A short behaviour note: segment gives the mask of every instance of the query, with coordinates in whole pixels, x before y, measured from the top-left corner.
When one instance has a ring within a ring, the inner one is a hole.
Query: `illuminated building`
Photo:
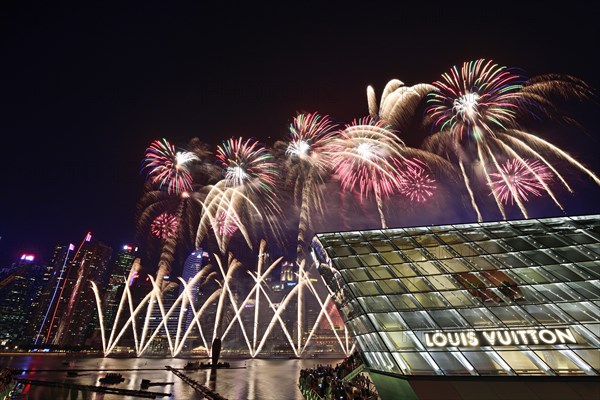
[[[40,305],[42,294],[47,287],[51,276],[51,268],[36,264],[34,255],[23,255],[12,273],[0,281],[0,342],[6,342],[12,344],[31,344],[32,338],[25,333],[33,332],[34,320],[30,317]]]
[[[117,254],[113,262],[110,276],[104,298],[104,324],[109,332],[112,328],[119,306],[119,302],[122,297],[125,282],[130,272],[136,256],[137,248],[129,245],[124,245]]]
[[[536,398],[589,399],[599,397],[600,340],[600,215],[510,221],[316,234],[313,244],[314,254],[319,262],[319,271],[333,294],[335,302],[365,361],[367,369],[382,399],[473,399],[477,398],[496,399]]]
[[[47,335],[53,312],[57,306],[60,295],[60,291],[65,280],[68,267],[73,257],[75,248],[73,244],[64,244],[55,246],[49,265],[52,271],[52,275],[49,284],[48,290],[44,291],[40,300],[40,307],[32,314],[32,319],[35,323],[34,330],[31,334],[33,337],[33,344],[45,344],[45,339]]]
[[[109,264],[112,253],[112,248],[92,239],[92,234],[88,233],[74,255],[73,259],[69,264],[65,279],[59,292],[59,298],[50,318],[49,328],[44,343],[59,346],[81,346],[89,343],[98,324],[95,300],[89,281],[97,282],[100,292],[104,291],[108,282]]]

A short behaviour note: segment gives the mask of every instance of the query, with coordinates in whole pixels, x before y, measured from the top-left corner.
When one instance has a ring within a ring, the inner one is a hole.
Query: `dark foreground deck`
[[[71,389],[75,389],[83,391],[90,391],[103,393],[125,395],[145,398],[170,397],[173,394],[169,393],[153,392],[149,391],[125,389],[103,386],[85,385],[63,382],[36,380],[21,378],[16,378],[15,380],[22,383],[40,386],[66,388]]]

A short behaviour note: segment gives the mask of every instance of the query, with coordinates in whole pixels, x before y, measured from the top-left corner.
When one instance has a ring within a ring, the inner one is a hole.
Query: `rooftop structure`
[[[544,398],[544,391],[564,394],[563,398],[592,398],[599,395],[600,341],[600,215],[551,218],[316,234],[313,246],[319,269],[383,399],[391,398],[401,392],[406,399],[430,398],[441,392],[446,399],[467,399],[470,394],[487,394],[495,398]],[[530,390],[532,395],[523,394],[523,390]]]

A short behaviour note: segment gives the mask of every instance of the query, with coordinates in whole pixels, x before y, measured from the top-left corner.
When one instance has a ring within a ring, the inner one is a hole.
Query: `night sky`
[[[164,1],[122,2],[114,7],[105,3],[69,5],[65,3],[12,1],[1,10],[0,119],[3,182],[0,203],[0,268],[14,261],[22,252],[34,252],[46,259],[55,243],[63,242],[79,243],[88,230],[98,239],[114,247],[133,242],[135,230],[135,205],[141,195],[144,178],[139,167],[145,150],[152,140],[163,137],[180,147],[194,137],[215,145],[232,136],[257,137],[268,145],[285,136],[291,119],[300,111],[317,111],[344,122],[367,115],[366,87],[371,84],[379,96],[387,82],[396,77],[409,85],[436,80],[453,65],[472,59],[489,58],[502,65],[521,67],[528,76],[560,72],[581,78],[595,88],[600,88],[599,36],[597,14],[588,9],[588,2],[571,1],[555,6],[533,7],[521,2],[484,3],[442,2],[399,1],[388,4],[367,1],[351,9],[344,1],[327,6],[300,2],[279,6],[255,4],[241,7],[225,1],[219,9],[198,1],[186,6]],[[557,144],[600,173],[598,107],[587,105],[577,112],[588,134],[554,138]],[[600,212],[598,191],[590,190],[590,195],[579,198],[568,214]]]

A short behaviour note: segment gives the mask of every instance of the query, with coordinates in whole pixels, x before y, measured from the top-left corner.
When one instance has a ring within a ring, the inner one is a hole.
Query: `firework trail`
[[[159,216],[164,213],[173,215],[177,224],[175,231],[161,242],[159,269],[156,279],[160,285],[162,275],[170,273],[171,265],[175,260],[175,256],[184,253],[189,249],[194,247],[197,229],[202,207],[202,202],[208,192],[208,186],[218,180],[217,172],[219,168],[214,165],[212,155],[207,146],[197,138],[193,138],[186,147],[189,151],[177,152],[171,144],[165,140],[152,142],[146,153],[143,170],[148,171],[145,192],[138,203],[136,219],[138,240],[148,242],[147,251],[149,256],[156,251],[156,241],[151,233],[152,225]],[[172,178],[177,184],[155,180],[157,176],[153,172],[163,172],[162,176]],[[171,174],[163,173],[170,168]],[[157,157],[158,149],[163,150]],[[177,249],[184,250],[176,254]]]
[[[438,81],[434,82],[437,91],[429,93],[426,123],[431,125],[436,131],[422,143],[425,149],[444,157],[460,167],[463,182],[478,220],[482,222],[483,218],[476,196],[477,174],[481,174],[487,188],[494,185],[492,173],[499,173],[523,215],[528,218],[523,197],[516,193],[501,165],[506,160],[515,159],[527,166],[526,158],[536,159],[549,170],[566,189],[572,192],[570,185],[551,163],[550,157],[564,160],[590,177],[600,186],[600,180],[595,174],[564,151],[526,130],[522,125],[523,115],[538,115],[551,116],[558,111],[550,99],[551,95],[559,94],[565,98],[587,99],[592,93],[584,83],[574,78],[548,75],[528,80],[515,70],[495,64],[490,60],[480,59],[464,63],[461,69],[455,66]],[[545,179],[527,167],[538,183],[559,208],[564,209]],[[492,193],[497,208],[506,220],[506,215],[501,197],[495,189]]]
[[[405,86],[404,82],[397,79],[392,79],[386,85],[382,93],[379,106],[377,103],[377,98],[373,86],[367,86],[367,95],[369,114],[371,118],[384,120],[390,127],[397,131],[404,131],[414,116],[417,108],[423,101],[427,94],[435,90],[435,86],[428,84],[419,84],[412,86]]]
[[[294,199],[300,203],[300,210],[297,241],[297,251],[298,263],[305,258],[306,247],[305,238],[306,233],[312,228],[311,216],[324,214],[322,186],[326,176],[330,173],[331,161],[330,145],[334,135],[336,127],[329,116],[322,117],[317,113],[300,113],[293,120],[289,128],[289,140],[286,144],[285,155],[285,165],[287,174],[288,186],[294,187]]]
[[[544,188],[541,182],[548,183],[552,180],[552,174],[545,165],[541,164],[538,160],[531,161],[527,160],[510,159],[501,165],[502,172],[490,173],[491,179],[491,190],[496,192],[501,201],[505,204],[513,203],[516,197],[519,197],[521,201],[527,201],[530,194],[537,196],[541,196]]]
[[[249,247],[253,248],[250,232],[258,228],[264,232],[268,231],[276,235],[280,234],[279,222],[278,218],[281,212],[276,202],[275,187],[278,176],[278,170],[273,156],[270,151],[253,139],[245,139],[241,138],[229,139],[218,146],[216,156],[218,164],[223,168],[224,174],[223,179],[211,187],[203,203],[203,213],[198,228],[196,238],[196,244],[198,248],[211,227],[217,239],[220,248],[224,253],[230,237],[219,233],[218,215],[224,211],[231,222],[240,222],[236,225],[244,237]]]
[[[147,177],[153,185],[158,185],[159,191],[166,191],[168,195],[174,195],[180,198],[179,204],[175,213],[175,217],[178,224],[174,234],[166,238],[160,258],[157,278],[157,282],[160,286],[162,282],[162,277],[170,273],[182,217],[186,200],[192,188],[193,179],[188,169],[188,164],[194,161],[199,161],[198,156],[191,152],[177,152],[173,145],[163,138],[162,141],[158,140],[153,141],[146,151],[143,163],[143,170],[147,170]]]
[[[162,212],[159,216],[155,218],[151,225],[150,230],[153,235],[161,239],[165,240],[171,237],[175,236],[178,226],[178,222],[176,217],[172,214],[166,212]]]
[[[147,149],[142,164],[142,171],[147,171],[147,180],[150,184],[158,187],[158,191],[166,194],[152,194],[142,200],[146,203],[150,199],[164,200],[166,198],[178,198],[178,204],[174,216],[176,223],[175,231],[164,239],[158,265],[158,269],[155,284],[158,289],[154,291],[148,305],[142,337],[142,344],[148,328],[148,322],[153,311],[155,302],[161,306],[162,290],[167,289],[163,278],[171,273],[172,266],[178,241],[181,231],[183,217],[193,184],[193,178],[189,171],[189,167],[194,161],[201,161],[196,154],[191,152],[178,152],[173,145],[164,139],[153,141]],[[152,215],[150,210],[146,209],[141,212],[143,217],[138,220],[138,224],[143,223]],[[152,208],[152,213],[157,209],[156,204]]]
[[[285,153],[286,159],[285,163],[289,181],[294,189],[294,199],[300,202],[300,210],[298,226],[296,257],[296,262],[300,270],[304,270],[308,247],[305,240],[305,235],[312,227],[311,214],[323,215],[323,195],[321,189],[326,175],[330,173],[332,155],[330,150],[336,127],[329,116],[322,117],[317,113],[300,113],[293,120],[289,128],[289,140]],[[298,289],[297,314],[298,321],[303,321],[303,285],[299,284]],[[302,329],[297,329],[297,345],[299,349],[302,337]]]

